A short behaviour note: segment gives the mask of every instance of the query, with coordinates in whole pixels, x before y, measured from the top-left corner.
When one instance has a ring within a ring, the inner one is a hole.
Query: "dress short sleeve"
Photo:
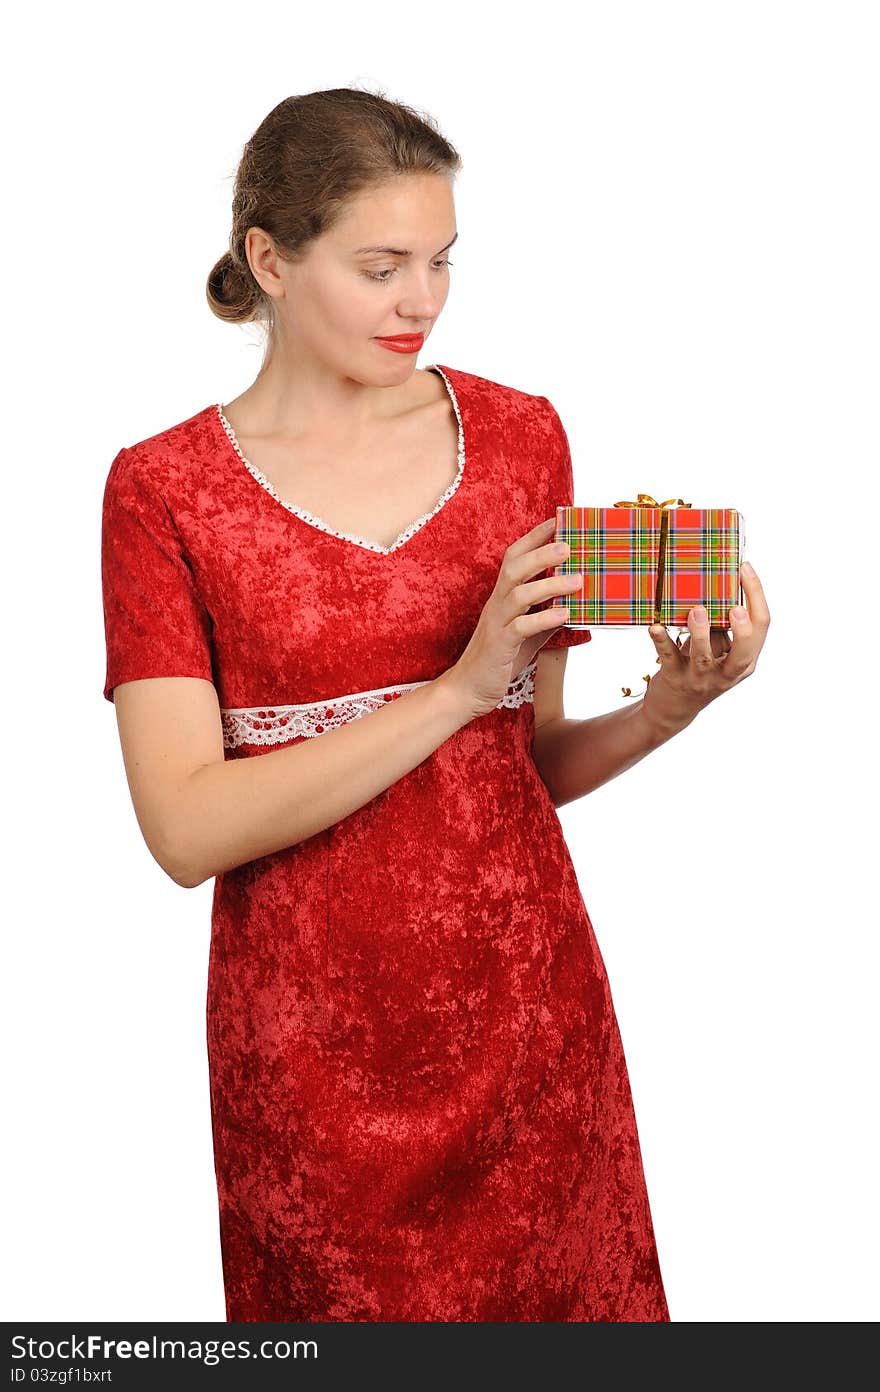
[[[569,441],[560,417],[548,399],[544,397],[551,421],[551,455],[550,484],[545,507],[540,516],[548,518],[554,515],[558,506],[574,506],[573,472]],[[540,651],[555,648],[566,648],[589,642],[592,636],[590,629],[574,628],[564,625],[552,634]],[[546,574],[553,574],[552,567]],[[544,607],[550,607],[551,601]]]
[[[112,462],[105,485],[102,510],[101,561],[106,653],[104,697],[113,702],[113,687],[127,681],[153,677],[182,676],[212,679],[212,621],[198,590],[175,523],[161,492],[139,464],[135,450],[123,447]]]

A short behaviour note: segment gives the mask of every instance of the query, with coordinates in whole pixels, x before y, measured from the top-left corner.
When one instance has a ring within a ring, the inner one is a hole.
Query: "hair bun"
[[[258,289],[249,274],[243,274],[231,253],[228,249],[216,262],[209,275],[206,286],[206,295],[211,309],[219,317],[230,322],[245,322],[253,318],[259,299]]]

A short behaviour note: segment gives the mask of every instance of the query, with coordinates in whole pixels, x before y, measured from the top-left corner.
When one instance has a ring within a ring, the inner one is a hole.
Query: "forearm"
[[[430,756],[433,751],[472,718],[454,686],[440,677],[337,729],[267,754],[207,764],[192,772],[180,793],[174,842],[179,873],[173,877],[181,886],[194,887],[215,875],[303,841],[360,808]]]
[[[582,720],[564,718],[545,722],[535,732],[532,757],[556,807],[564,805],[593,791],[631,767],[690,723],[661,726],[650,722],[644,713],[644,699],[618,710]]]

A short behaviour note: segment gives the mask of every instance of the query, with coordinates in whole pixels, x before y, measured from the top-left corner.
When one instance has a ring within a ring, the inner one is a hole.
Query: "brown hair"
[[[463,165],[457,150],[440,134],[432,118],[385,96],[353,88],[337,88],[288,97],[270,111],[245,145],[235,177],[229,250],[215,263],[206,283],[207,302],[215,316],[233,323],[263,322],[267,329],[267,356],[271,349],[274,326],[273,302],[253,277],[245,251],[247,229],[256,225],[269,234],[283,258],[296,262],[308,244],[330,228],[341,215],[351,196],[404,174],[436,173],[454,177]]]

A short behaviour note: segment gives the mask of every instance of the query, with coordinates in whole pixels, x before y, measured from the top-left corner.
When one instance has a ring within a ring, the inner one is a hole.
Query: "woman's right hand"
[[[511,544],[505,552],[495,587],[483,610],[474,633],[458,661],[442,677],[456,686],[474,717],[486,714],[498,706],[512,681],[568,618],[567,607],[550,607],[534,613],[527,612],[531,607],[549,598],[574,593],[582,587],[581,575],[556,575],[539,580],[529,579],[538,572],[561,564],[569,553],[568,544],[552,544],[556,523],[555,517],[542,523]]]

